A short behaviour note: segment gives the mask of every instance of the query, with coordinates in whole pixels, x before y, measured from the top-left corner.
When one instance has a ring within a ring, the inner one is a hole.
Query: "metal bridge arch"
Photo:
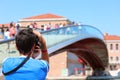
[[[74,43],[62,48],[59,50],[57,51],[66,50],[73,53],[83,60],[83,62],[87,65],[91,66],[93,70],[97,70],[95,69],[100,70],[105,70],[106,67],[107,69],[108,63],[108,54],[107,49],[105,43],[101,40],[97,38],[89,38],[81,40],[80,40]],[[53,55],[54,55],[54,53],[50,54]],[[56,50],[55,54],[57,52]]]

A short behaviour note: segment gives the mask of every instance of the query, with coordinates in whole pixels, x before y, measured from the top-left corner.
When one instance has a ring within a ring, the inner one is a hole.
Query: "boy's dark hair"
[[[17,34],[15,38],[16,44],[17,47],[19,52],[24,54],[25,56],[25,52],[26,53],[30,52],[32,48],[35,43],[35,41],[36,35],[34,34],[32,29],[24,29],[22,30]]]

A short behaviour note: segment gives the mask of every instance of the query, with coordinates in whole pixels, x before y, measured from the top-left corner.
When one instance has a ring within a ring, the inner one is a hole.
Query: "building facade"
[[[32,24],[36,23],[38,28],[39,28],[44,25],[45,27],[45,25],[49,25],[53,28],[57,25],[61,25],[65,26],[69,24],[71,22],[65,17],[61,16],[49,13],[47,14],[43,14],[35,16],[33,16],[26,18],[21,19],[17,22],[22,26],[25,27],[31,24]]]
[[[105,41],[107,46],[109,59],[109,69],[111,70],[115,70],[115,66],[118,65],[120,66],[120,36],[112,35],[110,35],[106,33],[105,32],[104,37]]]

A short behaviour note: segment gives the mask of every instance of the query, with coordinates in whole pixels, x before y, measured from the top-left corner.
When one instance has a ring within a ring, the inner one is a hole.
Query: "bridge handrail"
[[[68,26],[62,27],[48,30],[46,31],[41,31],[40,30],[41,34],[45,34],[53,31],[58,31],[59,29],[59,31],[64,29],[76,27],[79,27],[87,29],[89,28],[90,30],[90,27],[92,31],[93,30],[97,31],[98,34],[93,34],[91,35],[96,35],[97,38],[99,33],[100,37],[99,38],[103,39],[103,35],[101,31],[95,27],[94,27],[90,25],[70,25]],[[2,39],[4,40],[0,40],[0,44],[9,42],[15,40],[15,38],[11,38],[11,39],[6,40]],[[89,32],[90,32],[91,31],[86,31]],[[87,33],[89,34],[91,33]]]

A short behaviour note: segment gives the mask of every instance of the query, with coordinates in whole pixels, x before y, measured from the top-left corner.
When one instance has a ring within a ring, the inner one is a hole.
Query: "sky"
[[[107,32],[107,33],[112,35],[116,35],[120,36],[120,0],[0,0],[0,24],[4,23],[8,23],[14,21],[12,22],[17,22],[19,19],[33,16],[48,13],[50,13],[58,15],[63,16],[71,20],[72,21],[78,22],[82,24],[89,25],[93,26],[97,28],[103,33]]]

